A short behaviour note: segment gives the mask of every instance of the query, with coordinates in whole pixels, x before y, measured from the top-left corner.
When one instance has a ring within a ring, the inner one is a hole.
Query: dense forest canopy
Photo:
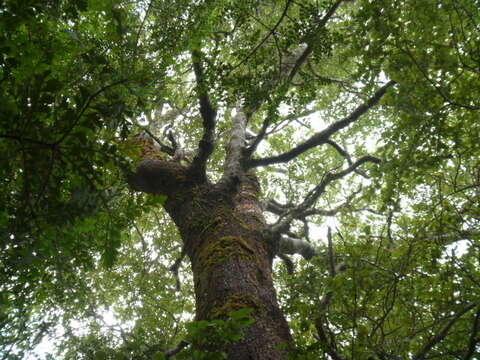
[[[55,345],[50,359],[232,359],[236,343],[243,344],[251,359],[268,359],[260,349],[256,355],[248,345],[257,329],[278,329],[271,347],[286,359],[476,359],[480,354],[480,1],[476,0],[222,0],[216,1],[4,0],[0,6],[0,359],[26,359],[40,343]],[[272,303],[247,295],[250,276],[232,265],[258,264],[255,286],[269,286],[271,267],[276,292],[266,296]],[[226,296],[204,285],[217,276],[237,277],[236,294]],[[226,218],[213,204],[234,204]],[[200,251],[191,239],[195,235],[208,245]],[[223,298],[207,311],[209,296]],[[212,228],[222,225],[224,233],[216,239]],[[214,262],[226,254],[232,259]],[[208,202],[203,207],[190,199]]]

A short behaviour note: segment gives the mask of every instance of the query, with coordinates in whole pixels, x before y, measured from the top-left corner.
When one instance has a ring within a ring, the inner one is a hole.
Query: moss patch
[[[229,296],[227,300],[223,305],[214,307],[210,312],[209,317],[211,319],[221,318],[226,317],[233,312],[237,311],[244,308],[253,308],[254,313],[263,312],[265,311],[262,303],[255,297],[251,295],[245,294],[234,294]]]
[[[231,257],[236,256],[246,258],[254,259],[254,250],[244,239],[238,236],[224,236],[213,241],[202,249],[199,255],[199,259],[200,265],[205,272],[210,272],[216,265],[221,263]]]

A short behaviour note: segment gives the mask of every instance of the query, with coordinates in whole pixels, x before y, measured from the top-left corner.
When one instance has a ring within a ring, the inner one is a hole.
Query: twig
[[[237,68],[250,59],[250,57],[254,55],[257,50],[267,41],[269,37],[273,35],[278,27],[282,22],[286,15],[291,3],[293,2],[292,0],[288,0],[282,13],[279,19],[272,29],[268,32],[266,36],[251,50],[250,53],[237,64],[232,67],[229,72],[230,73],[234,71]]]
[[[77,125],[84,113],[88,108],[92,100],[100,94],[110,88],[124,83],[129,81],[129,79],[121,79],[103,87],[92,94],[88,96],[87,100],[85,101],[75,119],[71,125],[67,130],[58,140],[54,142],[54,145],[57,146],[65,140],[65,139]]]

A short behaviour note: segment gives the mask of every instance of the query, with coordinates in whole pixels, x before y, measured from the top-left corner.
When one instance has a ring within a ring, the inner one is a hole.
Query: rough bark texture
[[[241,178],[240,190],[234,195],[223,187],[210,184],[195,185],[195,181],[185,168],[172,162],[149,160],[143,162],[129,180],[133,188],[140,191],[167,195],[166,209],[178,227],[184,243],[186,252],[191,261],[194,278],[196,301],[196,320],[220,318],[232,312],[246,307],[254,309],[255,323],[247,328],[243,340],[224,349],[228,353],[229,359],[239,360],[258,359],[286,359],[286,351],[279,348],[292,342],[287,323],[278,305],[272,279],[272,258],[264,238],[265,223],[258,198],[259,186],[254,175],[246,175]]]

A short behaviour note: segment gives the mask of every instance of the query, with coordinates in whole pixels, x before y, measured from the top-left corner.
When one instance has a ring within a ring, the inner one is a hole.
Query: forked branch
[[[285,87],[285,92],[292,83],[292,80],[302,67],[314,50],[314,45],[318,39],[318,36],[344,0],[337,0],[330,8],[323,17],[319,19],[312,32],[304,37],[300,42],[300,46],[293,50],[281,65],[278,74],[269,86],[283,84]],[[272,120],[268,115],[264,121],[261,129],[257,136],[246,151],[246,156],[250,157],[255,151],[260,142],[265,138],[269,126]],[[257,107],[257,109],[260,105],[260,101]]]
[[[273,234],[279,234],[285,232],[288,228],[291,222],[295,219],[303,217],[306,212],[312,207],[320,196],[324,193],[327,186],[334,181],[338,180],[345,177],[356,170],[360,166],[367,162],[380,163],[380,159],[369,155],[367,155],[359,159],[345,170],[335,173],[327,173],[319,184],[308,193],[304,201],[297,206],[289,210],[276,223],[271,226],[269,230]]]
[[[329,209],[323,209],[311,208],[306,210],[298,215],[296,219],[303,221],[306,217],[314,215],[327,216],[334,216],[344,209],[351,206],[353,201],[358,194],[361,190],[361,188],[352,193],[341,203],[333,208]],[[296,207],[298,205],[288,204],[282,204],[277,201],[273,199],[267,199],[263,202],[263,206],[265,210],[279,216],[283,216],[289,211]]]
[[[290,161],[303,153],[317,146],[326,144],[330,137],[342,129],[343,129],[358,119],[375,105],[376,105],[386,92],[389,87],[393,86],[396,82],[391,80],[375,92],[373,96],[369,98],[366,102],[357,107],[352,113],[343,119],[332,124],[322,131],[316,133],[307,140],[290,150],[282,154],[270,157],[253,159],[248,161],[247,166],[250,168],[261,166],[266,166],[277,163],[282,163]]]

